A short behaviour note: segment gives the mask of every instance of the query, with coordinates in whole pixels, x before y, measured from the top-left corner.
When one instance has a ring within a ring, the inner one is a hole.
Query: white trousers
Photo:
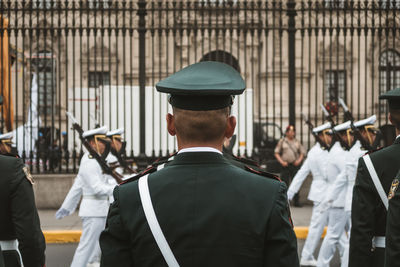
[[[328,212],[321,209],[321,202],[314,202],[314,204],[310,221],[309,229],[307,237],[301,255],[301,259],[306,260],[314,260],[314,252],[321,238],[324,228],[328,222]]]
[[[349,255],[349,242],[347,242],[347,244],[344,250],[343,256],[342,258],[341,267],[348,267]],[[351,211],[346,211],[346,215],[349,227],[349,229],[347,231],[348,235],[348,239],[350,240],[351,224]]]
[[[328,210],[328,226],[327,233],[324,239],[320,249],[317,262],[317,267],[324,267],[328,266],[335,253],[337,245],[339,247],[340,256],[343,262],[343,257],[346,247],[348,251],[348,238],[345,229],[348,222],[348,218],[343,208],[337,208],[333,207]]]
[[[102,231],[104,230],[106,221],[106,217],[81,217],[83,226],[82,233],[79,244],[75,252],[72,263],[71,262],[71,267],[86,267],[88,263],[92,263],[100,260],[100,254],[101,252],[99,244],[99,238]]]

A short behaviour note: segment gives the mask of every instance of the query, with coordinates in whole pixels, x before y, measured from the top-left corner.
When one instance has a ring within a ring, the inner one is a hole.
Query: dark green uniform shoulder
[[[224,151],[223,154],[226,159],[233,165],[252,173],[268,178],[273,179],[279,181],[281,181],[279,177],[262,169],[256,162],[250,159],[238,157]]]
[[[13,178],[12,179],[12,183],[18,183],[21,179],[25,178],[25,171],[27,170],[21,158],[0,155],[0,173],[4,174],[3,177]]]

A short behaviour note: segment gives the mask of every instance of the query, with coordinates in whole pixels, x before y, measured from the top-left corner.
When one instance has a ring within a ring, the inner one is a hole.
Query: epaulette
[[[247,165],[245,165],[245,170],[249,171],[249,172],[253,173],[269,178],[282,182],[282,180],[277,176],[271,173],[261,170],[256,170],[253,168]]]
[[[369,151],[364,154],[365,155],[363,156],[368,155],[375,152],[380,150],[384,148],[383,147],[379,147],[379,148]]]
[[[154,162],[148,167],[144,170],[135,175],[130,178],[128,178],[121,183],[120,185],[136,180],[147,174],[153,173],[163,168],[165,164],[169,162],[172,157],[176,155],[176,153],[174,153],[166,157],[160,158]]]
[[[146,175],[154,172],[157,171],[157,167],[149,166],[151,167],[149,167],[135,175],[131,177],[126,179],[118,185],[122,185],[130,182],[135,181],[142,177]]]
[[[164,163],[168,162],[170,158],[178,154],[177,153],[177,152],[173,153],[168,155],[169,156],[160,157],[153,162],[152,165],[153,166],[159,165]]]
[[[232,154],[232,155],[234,158],[234,159],[247,165],[251,165],[259,167],[258,163],[255,161],[251,159],[240,157],[237,156]]]

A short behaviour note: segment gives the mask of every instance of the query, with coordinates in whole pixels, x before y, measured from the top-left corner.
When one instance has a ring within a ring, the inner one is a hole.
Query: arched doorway
[[[216,61],[228,64],[229,65],[236,69],[239,73],[240,71],[239,63],[238,61],[232,54],[222,50],[214,50],[216,51],[212,51],[204,55],[200,60],[200,62],[203,61]]]

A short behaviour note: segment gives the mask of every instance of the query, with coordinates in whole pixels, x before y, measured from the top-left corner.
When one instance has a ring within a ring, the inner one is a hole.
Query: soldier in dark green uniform
[[[245,85],[239,73],[229,66],[218,62],[202,62],[190,66],[170,76],[156,85],[158,91],[172,94],[169,100],[173,107],[173,114],[167,114],[167,126],[170,134],[176,136],[179,150],[172,161],[160,170],[125,183],[117,187],[114,191],[115,202],[110,207],[106,228],[99,239],[102,252],[101,266],[192,266],[247,266],[281,266],[294,267],[299,266],[296,239],[289,217],[285,183],[249,172],[230,163],[221,153],[224,139],[233,135],[237,119],[229,114],[233,96],[243,92]]]
[[[0,155],[0,245],[2,253],[0,253],[0,267],[3,260],[6,267],[21,266],[21,259],[25,267],[40,267],[45,265],[45,242],[43,234],[40,228],[40,222],[36,208],[32,185],[34,181],[28,169],[19,158],[10,156]]]
[[[400,175],[400,158],[400,136],[400,88],[387,92],[384,97],[389,101],[390,116],[389,119],[396,129],[396,140],[392,146],[397,147],[396,154],[393,154],[398,158],[397,165],[393,166],[393,172],[390,173],[392,176],[387,178],[394,178],[390,187],[388,196],[389,202],[386,231],[386,240],[385,263],[385,267],[391,267],[400,266],[400,195],[399,185]],[[397,172],[394,177],[393,175],[396,171]]]
[[[352,225],[350,238],[349,267],[362,267],[375,266],[379,267],[384,266],[385,256],[385,243],[386,221],[388,200],[387,195],[390,189],[392,181],[396,175],[400,165],[400,138],[396,138],[395,142],[390,146],[360,158],[358,164],[358,169],[355,184],[353,191],[352,210]],[[396,127],[399,135],[400,123],[400,97],[400,89],[396,89],[387,92],[379,97],[389,100],[389,119]],[[397,262],[400,259],[396,258]]]

